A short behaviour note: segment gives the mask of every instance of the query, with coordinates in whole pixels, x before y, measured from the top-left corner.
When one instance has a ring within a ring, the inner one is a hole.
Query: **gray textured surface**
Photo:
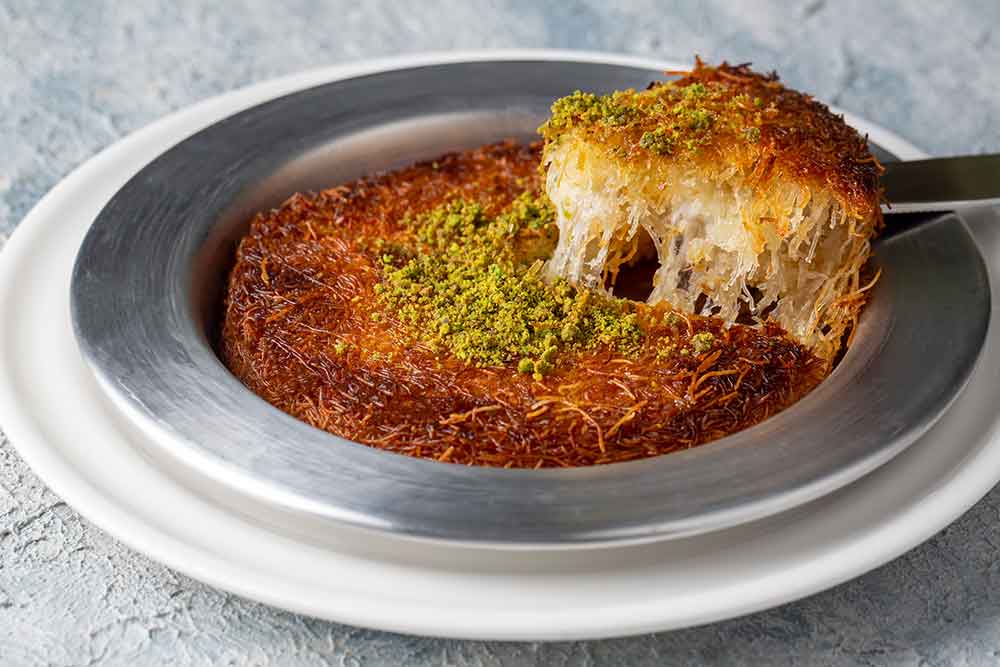
[[[891,2],[711,3],[593,2],[538,8],[533,1],[471,2],[456,0],[407,8],[411,3],[254,2],[239,6],[213,2],[81,3],[0,1],[0,244],[46,190],[99,149],[166,113],[204,97],[273,76],[340,61],[419,50],[484,47],[559,47],[625,51],[687,61],[695,51],[710,59],[750,60],[762,68],[776,68],[789,83],[885,125],[937,155],[1000,150],[1000,4],[993,2]],[[427,664],[599,664],[724,663],[996,664],[1000,659],[1000,493],[996,490],[954,525],[920,548],[859,579],[803,601],[741,619],[690,630],[620,640],[550,644],[459,642],[390,635],[295,616],[213,590],[134,554],[82,520],[30,472],[5,440],[0,439],[0,663],[5,664]]]

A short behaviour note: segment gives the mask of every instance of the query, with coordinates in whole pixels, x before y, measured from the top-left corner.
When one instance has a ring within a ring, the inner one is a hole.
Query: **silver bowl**
[[[377,450],[330,435],[277,410],[249,391],[223,366],[213,348],[223,287],[235,246],[254,212],[275,206],[293,192],[331,186],[372,172],[509,137],[530,141],[553,99],[578,89],[598,91],[643,87],[662,73],[645,68],[569,61],[472,61],[396,70],[334,82],[258,105],[201,131],[156,158],[117,193],[95,221],[79,251],[72,282],[72,315],[81,350],[111,403],[136,430],[136,442],[198,489],[251,515],[291,529],[318,533],[328,521],[402,536],[493,547],[570,547],[670,538],[711,531],[775,514],[827,494],[883,464],[925,432],[962,391],[986,337],[990,298],[985,265],[965,225],[954,214],[925,219],[876,243],[875,261],[884,269],[850,350],[829,378],[797,404],[756,426],[696,449],[640,461],[577,469],[507,470],[441,464]]]

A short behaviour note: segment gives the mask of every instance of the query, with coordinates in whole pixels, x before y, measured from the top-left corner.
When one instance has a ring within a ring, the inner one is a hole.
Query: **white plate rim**
[[[756,594],[733,595],[729,603],[713,608],[707,606],[667,618],[655,608],[629,608],[632,618],[602,618],[599,627],[583,615],[558,617],[554,623],[538,624],[537,619],[493,618],[488,628],[481,619],[462,619],[462,613],[429,615],[413,619],[359,599],[333,606],[295,598],[273,588],[273,578],[247,576],[250,572],[237,572],[186,543],[182,536],[172,535],[131,515],[83,476],[68,466],[32,421],[33,408],[25,405],[18,393],[18,379],[0,367],[0,409],[9,438],[26,462],[54,491],[92,522],[137,550],[209,584],[291,610],[356,624],[408,632],[476,638],[562,638],[619,635],[702,623],[765,608],[821,590],[880,565],[933,535],[982,497],[1000,478],[1000,442],[996,438],[969,460],[944,489],[934,492],[933,503],[922,497],[906,513],[888,518],[879,539],[845,545],[835,554],[825,554],[823,562],[837,555],[840,563],[825,563],[814,576],[790,576],[789,583],[762,594],[758,581]],[[156,143],[161,150],[217,119],[262,100],[319,83],[375,71],[445,62],[484,59],[564,58],[669,69],[673,64],[597,53],[521,50],[407,56],[316,70],[265,82],[211,99],[175,113],[118,142],[76,170],[37,204],[7,243],[0,262],[0,320],[8,323],[11,314],[4,312],[10,285],[15,284],[14,268],[42,237],[50,216],[95,175],[120,160],[146,161],[134,151]],[[906,159],[925,156],[904,140],[848,114],[848,122],[869,130],[872,139]],[[0,350],[7,350],[6,327],[0,327]]]

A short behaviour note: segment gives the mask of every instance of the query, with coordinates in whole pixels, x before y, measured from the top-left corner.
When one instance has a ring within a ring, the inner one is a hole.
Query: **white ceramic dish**
[[[704,536],[644,545],[571,552],[507,552],[406,542],[345,529],[317,536],[284,534],[238,515],[185,488],[140,454],[125,424],[105,404],[75,346],[69,321],[68,282],[74,256],[88,225],[110,196],[152,156],[215,120],[266,99],[318,83],[370,71],[481,57],[566,57],[555,51],[420,56],[310,72],[269,82],[213,99],[171,116],[116,144],[74,172],[35,207],[6,245],[0,264],[0,406],[3,427],[27,463],[62,497],[91,521],[139,551],[210,584],[291,610],[354,624],[412,633],[496,639],[558,639],[623,635],[693,625],[751,612],[816,592],[869,570],[925,540],[965,511],[1000,479],[1000,437],[996,412],[1000,362],[995,325],[967,392],[927,435],[881,469],[836,493],[769,519]],[[993,317],[998,317],[996,276],[1000,266],[1000,221],[995,211],[983,211],[968,217],[990,267],[994,298]],[[848,116],[849,122],[904,159],[922,157],[912,146],[873,125]],[[594,60],[669,67],[640,60],[592,54]]]

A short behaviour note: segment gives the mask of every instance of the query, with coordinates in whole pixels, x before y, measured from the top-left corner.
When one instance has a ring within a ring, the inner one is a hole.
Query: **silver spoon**
[[[1000,205],[1000,154],[979,155],[884,163],[885,171],[880,178],[888,204],[883,204],[883,212],[889,213],[938,212],[976,206]]]

